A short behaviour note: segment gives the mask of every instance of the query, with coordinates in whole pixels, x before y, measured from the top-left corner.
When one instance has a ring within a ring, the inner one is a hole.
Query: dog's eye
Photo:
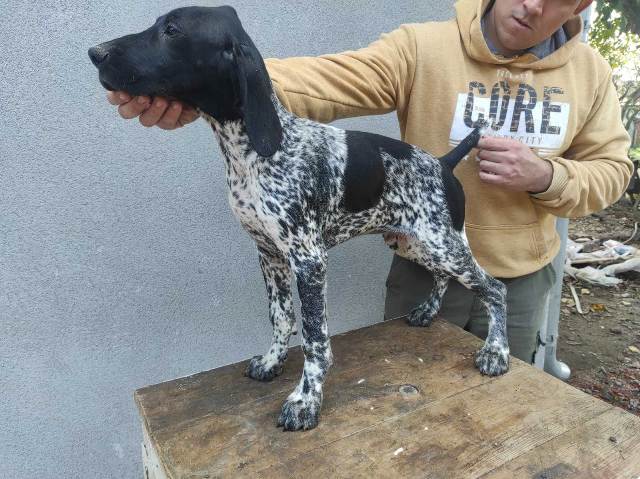
[[[173,24],[168,24],[165,28],[164,30],[164,34],[170,37],[176,36],[179,32],[178,28]]]
[[[233,61],[234,57],[233,51],[231,50],[226,49],[222,51],[222,55],[225,60],[228,61]]]

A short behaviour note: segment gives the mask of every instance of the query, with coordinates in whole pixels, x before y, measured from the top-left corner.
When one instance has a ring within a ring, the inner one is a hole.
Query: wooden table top
[[[514,358],[509,373],[496,379],[483,376],[473,367],[473,355],[483,342],[458,328],[438,319],[428,328],[413,328],[398,319],[332,337],[334,363],[325,385],[323,406],[319,427],[306,432],[284,432],[275,426],[280,407],[301,376],[303,357],[299,347],[292,348],[283,375],[266,384],[243,377],[246,361],[141,389],[134,393],[147,439],[163,472],[156,477],[181,478],[252,477],[261,478],[457,478],[475,477],[556,479],[561,478],[640,478],[640,418],[592,397]]]

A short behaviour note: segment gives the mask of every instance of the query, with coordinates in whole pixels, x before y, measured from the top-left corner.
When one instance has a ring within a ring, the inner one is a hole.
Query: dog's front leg
[[[318,422],[323,396],[323,385],[325,377],[332,362],[332,358],[326,318],[326,251],[311,255],[306,251],[300,255],[296,254],[292,255],[292,263],[296,277],[301,304],[302,320],[302,345],[305,357],[304,367],[302,377],[296,388],[288,397],[283,405],[278,421],[278,426],[283,426],[284,430],[310,429],[315,427]]]
[[[269,304],[269,315],[273,330],[272,343],[266,355],[253,357],[245,372],[246,376],[262,381],[268,381],[281,374],[284,363],[287,357],[288,345],[291,334],[295,333],[296,325],[295,315],[293,310],[291,286],[291,269],[287,259],[279,254],[259,249],[259,259],[264,278]]]

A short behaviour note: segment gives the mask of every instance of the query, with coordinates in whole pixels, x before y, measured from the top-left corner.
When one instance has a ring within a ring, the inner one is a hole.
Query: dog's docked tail
[[[485,121],[478,126],[453,149],[448,153],[440,158],[441,162],[446,165],[452,170],[456,167],[459,162],[475,147],[476,147],[481,136],[487,133],[491,128],[490,124]]]

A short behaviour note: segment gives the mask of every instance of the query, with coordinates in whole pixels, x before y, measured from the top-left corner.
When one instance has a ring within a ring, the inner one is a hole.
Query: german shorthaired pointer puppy
[[[89,56],[98,69],[101,85],[110,90],[124,90],[133,95],[166,96],[195,106],[214,129],[224,156],[230,206],[238,219],[256,242],[269,300],[273,339],[269,352],[251,359],[245,375],[265,382],[280,374],[287,355],[289,338],[296,330],[291,288],[292,277],[296,280],[301,302],[303,348],[305,359],[302,379],[283,405],[277,424],[287,430],[309,429],[317,426],[323,395],[323,384],[332,360],[326,317],[327,249],[358,235],[381,233],[391,249],[435,272],[435,286],[427,301],[409,313],[409,325],[428,327],[439,308],[450,277],[478,294],[490,315],[489,333],[483,348],[476,354],[475,363],[482,374],[498,375],[508,371],[509,355],[506,332],[505,286],[482,270],[472,256],[464,231],[464,193],[452,169],[476,144],[482,132],[477,128],[447,156],[439,159],[411,145],[379,135],[344,130],[296,117],[284,109],[274,94],[262,57],[241,25],[233,7],[179,8],[161,17],[149,29],[90,48]]]

